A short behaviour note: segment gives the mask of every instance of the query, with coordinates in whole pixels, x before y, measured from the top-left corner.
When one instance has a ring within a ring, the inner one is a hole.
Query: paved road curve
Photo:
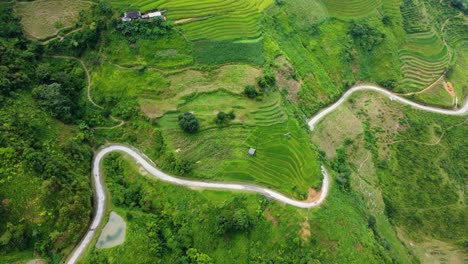
[[[68,260],[68,264],[74,264],[85,251],[94,236],[97,229],[100,225],[104,216],[106,199],[107,199],[102,180],[100,166],[102,159],[108,154],[112,152],[122,152],[130,156],[153,176],[158,179],[167,182],[182,186],[222,190],[234,190],[258,193],[275,200],[300,208],[311,208],[316,207],[323,203],[328,193],[330,184],[330,179],[325,168],[322,166],[321,170],[324,177],[321,195],[317,201],[309,203],[292,199],[272,190],[254,185],[234,183],[226,183],[202,181],[195,181],[178,178],[167,174],[158,169],[150,159],[138,150],[127,146],[119,145],[110,145],[99,150],[95,156],[93,165],[94,187],[96,202],[96,214],[88,231],[83,239]],[[324,117],[346,101],[347,98],[357,91],[368,90],[375,91],[387,95],[391,99],[411,106],[418,109],[431,112],[448,115],[462,115],[467,113],[468,109],[468,102],[459,110],[449,110],[426,106],[418,104],[398,96],[391,92],[379,87],[371,85],[360,85],[349,89],[337,102],[323,110],[313,117],[308,122],[312,131],[315,125]]]
[[[160,180],[181,186],[196,187],[207,189],[228,190],[233,190],[250,192],[262,194],[266,197],[294,206],[301,208],[310,208],[318,206],[324,201],[329,189],[329,177],[324,167],[321,168],[323,176],[324,176],[321,195],[317,201],[308,203],[307,202],[299,201],[289,198],[278,192],[265,188],[247,184],[213,182],[205,181],[195,181],[178,178],[167,174],[158,169],[148,157],[136,149],[129,147],[115,144],[100,149],[95,156],[93,167],[94,185],[96,200],[96,214],[90,227],[86,235],[72,254],[68,261],[69,264],[75,263],[84,252],[94,236],[97,229],[101,223],[104,216],[106,199],[107,199],[106,193],[103,186],[103,180],[101,176],[101,163],[103,158],[108,154],[112,152],[122,152],[130,156],[154,177]]]
[[[314,126],[324,117],[334,110],[347,100],[353,93],[359,91],[368,90],[378,92],[387,96],[392,100],[400,102],[421,110],[436,113],[447,115],[465,115],[468,111],[468,102],[465,102],[464,106],[458,110],[454,110],[444,109],[422,105],[401,97],[383,88],[377,86],[371,85],[361,85],[350,88],[347,92],[346,91],[343,95],[339,100],[330,106],[321,111],[316,115],[309,120],[308,123],[311,130],[314,130]]]

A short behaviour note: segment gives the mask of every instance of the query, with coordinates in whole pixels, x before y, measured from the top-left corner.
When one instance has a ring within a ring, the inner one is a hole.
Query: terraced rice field
[[[400,83],[400,92],[413,92],[421,90],[436,81],[447,69],[450,62],[450,51],[442,37],[440,25],[434,22],[431,22],[431,18],[427,14],[427,9],[423,2],[416,0],[404,0],[400,8],[401,15],[403,20],[404,29],[406,33],[405,41],[401,46],[399,52],[399,57],[402,62],[403,79]]]
[[[123,10],[138,9],[145,11],[155,9],[167,9],[168,11],[165,15],[171,20],[193,19],[192,21],[184,23],[180,25],[187,37],[192,40],[206,39],[217,40],[225,40],[245,38],[255,38],[260,36],[260,32],[259,19],[262,11],[274,1],[272,0],[206,0],[202,1],[188,0],[159,0],[155,1],[143,0],[132,1],[124,0],[112,0],[113,5]]]
[[[424,5],[416,0],[404,0],[400,8],[403,19],[404,27],[405,31],[409,33],[425,32],[430,29],[429,20],[425,13],[425,9]]]
[[[224,92],[204,95],[202,100],[195,100],[177,110],[181,112],[192,111],[200,119],[201,131],[194,135],[187,135],[178,128],[177,119],[178,113],[169,113],[160,119],[159,124],[165,128],[164,133],[166,139],[171,148],[176,149],[179,155],[195,162],[194,177],[222,180],[256,182],[286,192],[299,198],[304,196],[307,192],[307,188],[312,186],[319,187],[321,179],[318,159],[310,144],[306,131],[294,118],[289,118],[289,114],[282,104],[282,100],[279,92],[272,93],[261,101],[239,99],[234,95],[229,95]],[[233,108],[237,116],[228,127],[218,128],[213,121],[216,115],[216,110],[228,111]],[[252,157],[248,155],[247,151],[250,147],[257,149],[256,155]]]
[[[457,17],[458,18],[451,18],[445,26],[444,32],[447,39],[451,46],[455,47],[456,46],[463,42],[467,42],[468,40],[468,21],[465,19]]]
[[[345,1],[339,0],[323,0],[323,1],[328,9],[330,15],[340,17],[349,17],[364,16],[374,11],[382,4],[381,0],[349,0]]]
[[[408,34],[406,38],[406,43],[404,44],[399,52],[399,57],[403,63],[402,70],[404,78],[402,81],[401,85],[405,92],[410,92],[420,90],[432,83],[436,80],[444,73],[448,66],[450,58],[448,49],[438,34],[431,30],[430,31]]]

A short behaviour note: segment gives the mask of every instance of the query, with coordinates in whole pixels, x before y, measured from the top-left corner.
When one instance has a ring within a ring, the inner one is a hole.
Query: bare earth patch
[[[291,63],[283,56],[279,56],[275,61],[275,63],[278,68],[276,74],[276,78],[277,84],[280,89],[285,88],[288,90],[288,94],[287,99],[293,102],[297,102],[298,98],[298,94],[301,88],[302,83],[291,77],[294,73],[294,69]]]
[[[57,34],[62,29],[68,28],[74,25],[79,20],[79,14],[81,10],[89,9],[91,4],[89,2],[69,0],[38,0],[40,1],[26,2],[17,2],[16,12],[21,18],[21,23],[26,34],[36,39],[43,39]]]
[[[322,190],[317,191],[313,188],[311,186],[308,190],[308,196],[306,200],[307,203],[315,202],[319,200],[321,196],[322,192]]]
[[[307,239],[311,236],[310,225],[308,221],[306,219],[304,222],[300,223],[301,228],[301,232],[300,234],[303,241],[307,241]]]
[[[456,97],[456,94],[453,86],[451,82],[444,82],[444,86],[446,91],[451,95],[449,96]]]

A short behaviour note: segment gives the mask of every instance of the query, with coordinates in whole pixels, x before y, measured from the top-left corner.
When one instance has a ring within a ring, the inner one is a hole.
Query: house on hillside
[[[132,20],[139,19],[143,16],[142,15],[140,11],[132,11],[128,12],[125,12],[123,18],[122,16],[122,21],[125,22],[131,21]]]
[[[166,21],[166,17],[162,14],[168,10],[162,10],[160,11],[153,11],[143,14],[139,11],[126,12],[122,18],[123,23],[124,22],[127,22],[132,20],[141,19],[150,19],[158,17],[162,18],[165,22]]]

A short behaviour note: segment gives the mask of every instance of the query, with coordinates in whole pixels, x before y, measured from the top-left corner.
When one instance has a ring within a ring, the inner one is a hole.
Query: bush
[[[215,121],[218,125],[222,125],[227,123],[234,119],[235,119],[235,113],[232,111],[227,114],[224,112],[220,111],[217,115]]]
[[[255,86],[251,85],[247,85],[244,90],[244,94],[249,98],[254,99],[258,94],[257,90],[256,90]]]
[[[270,88],[272,88],[276,86],[276,80],[274,75],[272,74],[274,73],[265,73],[265,74],[257,78],[257,84],[264,90]]]
[[[199,124],[197,119],[196,118],[193,114],[189,112],[186,112],[178,116],[178,118],[180,127],[186,132],[191,133],[195,133],[197,132],[199,128]]]

